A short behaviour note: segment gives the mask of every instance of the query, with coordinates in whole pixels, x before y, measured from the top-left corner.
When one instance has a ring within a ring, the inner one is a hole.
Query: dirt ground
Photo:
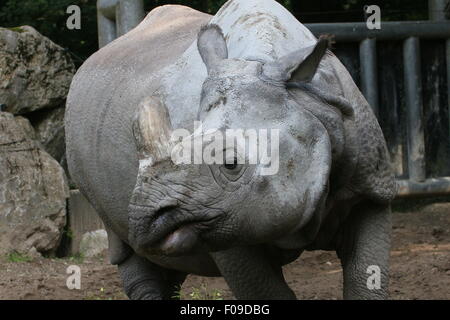
[[[401,202],[394,205],[393,247],[391,254],[391,279],[390,290],[392,299],[450,299],[450,202],[428,203],[423,202],[407,203]],[[39,258],[30,261],[25,257],[6,256],[0,258],[0,299],[127,299],[122,290],[116,267],[108,265],[105,257],[83,259],[75,257],[60,259]],[[342,270],[335,254],[331,252],[321,251],[317,252],[306,252],[296,261],[285,267],[285,277],[299,299],[342,299]],[[222,278],[207,278],[190,276],[182,287],[181,299],[233,299],[232,294]],[[81,266],[81,290],[69,290],[66,286],[66,268],[71,265]]]

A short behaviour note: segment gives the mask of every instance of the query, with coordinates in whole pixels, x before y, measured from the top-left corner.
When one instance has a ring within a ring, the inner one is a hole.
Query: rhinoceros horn
[[[141,102],[139,106],[136,118],[133,125],[133,133],[137,148],[139,160],[150,158],[153,163],[166,159],[170,157],[171,147],[170,139],[172,131],[172,127],[168,111],[164,104],[158,98],[150,97]]]

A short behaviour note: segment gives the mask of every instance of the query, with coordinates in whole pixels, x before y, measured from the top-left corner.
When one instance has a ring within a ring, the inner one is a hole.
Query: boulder
[[[68,52],[29,26],[13,28],[0,28],[0,71],[0,105],[3,105],[3,110],[14,114],[22,114],[46,108],[52,108],[64,105],[71,81],[76,69]]]
[[[85,233],[82,238],[80,244],[80,248],[79,253],[84,257],[92,257],[100,255],[108,249],[108,240],[107,233],[103,228],[98,230]]]
[[[64,118],[65,108],[54,108],[56,109],[44,110],[34,114],[29,119],[36,132],[36,138],[40,143],[45,151],[60,163],[63,159],[65,155],[65,141]]]
[[[39,147],[34,130],[27,119],[20,117],[14,117],[11,113],[0,112],[0,254],[15,251],[25,254],[35,255],[36,252],[47,254],[54,253],[59,244],[66,221],[66,199],[70,196],[64,172],[60,165],[46,152]]]

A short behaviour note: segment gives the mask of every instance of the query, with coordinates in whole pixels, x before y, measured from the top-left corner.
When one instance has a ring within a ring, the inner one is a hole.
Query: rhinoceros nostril
[[[149,207],[146,207],[147,210],[141,210],[133,212],[129,215],[130,226],[129,233],[129,242],[136,247],[146,247],[159,239],[158,233],[165,230],[167,223],[171,224],[172,217],[168,215],[164,217],[165,214],[179,207],[179,202],[175,199],[164,199],[157,204],[152,211]],[[142,209],[143,207],[135,204],[135,207]]]

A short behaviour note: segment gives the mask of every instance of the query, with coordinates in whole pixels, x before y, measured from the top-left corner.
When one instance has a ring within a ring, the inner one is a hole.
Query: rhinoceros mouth
[[[201,239],[201,233],[211,229],[222,214],[220,210],[208,210],[199,214],[186,213],[178,208],[161,208],[152,214],[140,215],[129,215],[130,231],[129,240],[131,245],[137,252],[144,251],[147,253],[173,256],[177,256],[185,254],[202,247]],[[130,210],[135,210],[142,211],[143,207],[136,205],[130,205]]]

